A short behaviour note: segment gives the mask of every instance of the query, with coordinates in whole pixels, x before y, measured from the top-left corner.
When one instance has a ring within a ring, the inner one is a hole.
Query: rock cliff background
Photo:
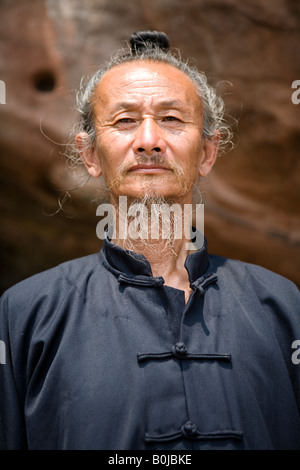
[[[135,30],[152,29],[166,31],[172,47],[180,48],[183,58],[194,58],[198,67],[207,73],[210,83],[217,85],[225,100],[228,113],[240,123],[234,127],[236,147],[230,153],[220,156],[213,172],[202,184],[205,206],[205,232],[211,252],[262,265],[284,275],[300,285],[300,199],[299,195],[300,173],[300,106],[292,103],[292,82],[300,78],[300,3],[295,0],[171,0],[63,0],[0,0],[0,78],[6,85],[5,104],[0,104],[0,135],[1,291],[25,277],[70,259],[97,251],[102,244],[96,236],[96,214],[95,189],[90,182],[84,188],[70,191],[62,210],[58,210],[66,190],[77,184],[66,166],[64,151],[74,124],[78,121],[74,97],[82,76],[90,76]]]

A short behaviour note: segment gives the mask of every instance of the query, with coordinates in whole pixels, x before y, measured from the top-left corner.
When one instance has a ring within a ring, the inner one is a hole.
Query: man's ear
[[[94,149],[87,145],[88,143],[88,134],[84,132],[79,132],[81,133],[77,134],[75,139],[76,147],[88,171],[91,176],[96,178],[100,176],[102,172],[99,161],[95,153]]]
[[[218,154],[220,138],[220,134],[217,130],[214,135],[209,138],[205,138],[203,145],[201,160],[199,166],[198,173],[199,171],[200,176],[206,176],[211,170],[215,163]]]

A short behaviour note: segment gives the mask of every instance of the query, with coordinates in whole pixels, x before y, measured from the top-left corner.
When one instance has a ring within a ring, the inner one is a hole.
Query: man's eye
[[[130,118],[123,118],[121,119],[120,119],[116,122],[119,123],[129,123],[134,121]]]
[[[169,122],[176,121],[180,121],[177,117],[173,116],[167,116],[163,118],[163,120]]]
[[[120,118],[113,124],[116,126],[122,128],[126,128],[131,127],[135,123],[134,119],[130,118]]]

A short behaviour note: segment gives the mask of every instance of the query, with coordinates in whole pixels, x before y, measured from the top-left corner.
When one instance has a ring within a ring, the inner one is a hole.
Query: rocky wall
[[[262,265],[284,275],[300,285],[300,193],[300,106],[292,101],[292,83],[300,77],[300,3],[296,0],[157,0],[134,0],[127,2],[120,0],[1,0],[0,5],[0,79],[5,85],[5,98],[0,99],[0,132],[1,290],[30,275],[55,265],[60,262],[97,251],[102,244],[96,236],[96,203],[99,196],[94,185],[88,182],[83,188],[72,190],[85,179],[75,180],[71,169],[66,168],[64,153],[71,132],[78,119],[74,96],[82,76],[90,76],[135,30],[152,29],[166,31],[172,46],[180,49],[183,58],[193,58],[192,62],[207,73],[209,80],[223,94],[235,131],[235,149],[219,157],[213,173],[200,184],[205,205],[205,232],[210,252]]]

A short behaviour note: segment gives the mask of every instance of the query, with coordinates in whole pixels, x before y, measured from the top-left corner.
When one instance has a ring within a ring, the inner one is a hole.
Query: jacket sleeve
[[[0,373],[0,450],[18,450],[27,449],[27,444],[24,415],[24,400],[21,395],[20,388],[18,390],[18,382],[22,373],[15,370],[13,362],[14,356],[19,353],[13,349],[11,344],[10,325],[11,319],[9,315],[9,301],[9,296],[6,291],[2,296],[0,300],[0,338],[1,342]]]
[[[269,322],[270,327],[273,331],[281,350],[289,374],[300,416],[300,319],[300,293],[298,287],[291,281],[273,272],[267,271],[263,268],[250,266],[253,283],[256,293],[259,298]]]

